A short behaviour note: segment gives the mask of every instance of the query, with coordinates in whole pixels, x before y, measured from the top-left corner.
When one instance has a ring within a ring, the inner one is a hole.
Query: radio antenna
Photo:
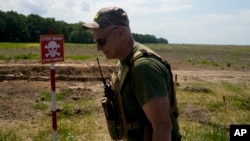
[[[101,76],[101,78],[104,84],[105,84],[105,82],[102,72],[99,61],[98,57],[96,58],[97,60],[99,69]]]

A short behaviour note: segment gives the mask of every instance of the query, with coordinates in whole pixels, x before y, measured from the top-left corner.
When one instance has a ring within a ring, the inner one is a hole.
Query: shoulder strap
[[[122,74],[120,75],[119,84],[119,93],[121,89],[127,75],[130,69],[130,67],[126,66],[125,66],[122,71]]]
[[[157,58],[159,60],[165,63],[169,64],[169,62],[165,59],[164,59],[156,53],[151,50],[141,49],[139,51],[135,52],[133,56],[130,60],[127,65],[131,68],[135,61],[142,57],[147,56],[153,56]]]

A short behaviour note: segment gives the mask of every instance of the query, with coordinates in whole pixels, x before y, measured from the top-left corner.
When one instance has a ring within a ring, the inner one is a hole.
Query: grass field
[[[200,69],[211,69],[209,68],[220,70],[250,70],[250,46],[243,46],[221,45],[194,45],[172,44],[168,45],[164,44],[146,44],[150,47],[156,51],[161,55],[166,58],[171,62],[173,69],[182,69],[186,67],[189,69],[193,67]],[[10,61],[25,60],[31,60],[39,62],[41,54],[40,43],[0,43],[0,60]],[[69,60],[79,61],[88,60],[94,60],[97,56],[104,60],[105,58],[102,53],[97,51],[94,44],[76,44],[66,43],[64,46],[65,57],[66,61]],[[105,60],[108,62],[112,62],[113,61]]]
[[[232,124],[250,124],[250,78],[228,81],[223,80],[209,81],[209,79],[193,79],[187,78],[182,81],[177,89],[177,96],[180,113],[179,122],[180,120],[180,129],[183,136],[183,141],[229,141],[229,126]],[[173,70],[194,70],[197,72],[206,70],[216,72],[222,71],[239,72],[250,72],[250,46],[210,45],[194,45],[172,44],[168,45],[162,44],[149,44],[147,45],[167,59],[171,62]],[[107,141],[111,140],[108,134],[100,103],[100,99],[102,95],[102,85],[97,85],[93,89],[93,94],[90,94],[88,89],[80,90],[90,95],[88,95],[78,100],[69,100],[68,98],[72,93],[71,89],[66,87],[59,91],[57,105],[64,110],[58,114],[58,141]],[[52,131],[51,126],[51,117],[46,115],[50,109],[50,88],[38,92],[44,99],[32,103],[31,108],[35,109],[42,115],[30,121],[22,120],[4,120],[0,118],[0,125],[5,128],[0,128],[0,141],[25,141],[29,140],[36,141],[47,141],[51,140]],[[38,43],[0,43],[0,60],[1,64],[24,63],[36,63],[40,62],[40,48]],[[77,44],[73,44],[65,43],[65,63],[78,63],[92,61],[98,56],[107,63],[116,64],[114,60],[106,60],[104,56],[96,50],[95,45]],[[9,97],[8,101],[14,99],[14,97]],[[1,86],[5,82],[0,82]]]

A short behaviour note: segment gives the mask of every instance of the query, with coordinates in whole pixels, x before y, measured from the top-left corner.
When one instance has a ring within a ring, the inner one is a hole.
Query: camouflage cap
[[[94,19],[94,22],[82,24],[83,28],[91,29],[104,28],[110,25],[114,25],[129,26],[129,20],[127,14],[122,8],[114,7],[107,7],[99,10]]]

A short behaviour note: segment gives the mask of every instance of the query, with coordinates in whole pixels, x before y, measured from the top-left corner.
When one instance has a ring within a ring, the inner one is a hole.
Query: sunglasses
[[[104,38],[100,38],[93,41],[100,47],[104,46],[106,44],[107,40],[106,38],[110,35],[110,32],[111,34],[113,30],[118,28],[118,26],[113,28],[106,34],[106,35]]]

